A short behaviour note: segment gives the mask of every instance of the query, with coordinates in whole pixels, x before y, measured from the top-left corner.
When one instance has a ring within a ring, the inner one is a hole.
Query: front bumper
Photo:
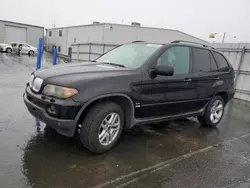
[[[46,109],[36,104],[30,100],[29,99],[30,97],[34,98],[40,102],[41,103],[51,104],[53,105],[55,103],[50,103],[47,101],[42,101],[44,100],[38,98],[37,95],[38,94],[33,94],[29,87],[26,87],[25,94],[24,92],[23,98],[24,102],[28,109],[31,114],[36,118],[45,123],[52,128],[55,129],[58,133],[68,137],[70,137],[74,136],[77,124],[77,119],[61,119],[53,117],[47,113]],[[73,102],[69,105],[80,105]],[[70,102],[66,102],[68,106]]]

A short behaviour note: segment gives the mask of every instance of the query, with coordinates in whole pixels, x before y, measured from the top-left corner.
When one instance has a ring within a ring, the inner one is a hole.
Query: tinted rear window
[[[212,55],[210,51],[205,49],[197,48],[193,48],[193,72],[204,72],[217,71],[217,67],[214,60]]]
[[[220,53],[214,52],[215,59],[219,68],[220,71],[227,72],[229,71],[229,66],[226,60]]]

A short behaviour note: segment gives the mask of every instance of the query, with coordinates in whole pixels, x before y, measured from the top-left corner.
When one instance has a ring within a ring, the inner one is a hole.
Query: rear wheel
[[[80,138],[82,143],[86,148],[95,153],[102,153],[107,151],[113,147],[116,143],[120,136],[122,132],[124,124],[124,116],[123,112],[121,108],[118,104],[111,102],[106,102],[104,103],[100,103],[92,107],[91,109],[85,118],[82,124],[80,134]]]
[[[29,55],[34,55],[34,51],[30,50],[28,54]]]
[[[7,48],[6,51],[8,53],[12,53],[12,49],[11,48]]]
[[[198,116],[198,119],[202,126],[205,126],[216,127],[217,125],[221,120],[223,116],[224,112],[224,108],[225,104],[224,100],[221,96],[217,95],[210,101],[205,111],[203,116]]]

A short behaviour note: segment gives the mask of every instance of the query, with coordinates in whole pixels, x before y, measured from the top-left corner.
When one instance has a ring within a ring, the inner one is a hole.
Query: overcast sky
[[[210,32],[218,33],[215,40],[218,42],[222,40],[223,32],[227,32],[225,42],[250,42],[250,0],[0,0],[0,19],[37,25],[43,26],[46,28],[56,27],[63,26],[89,24],[94,21],[129,24],[133,21],[139,22],[144,26],[166,28],[179,30],[211,42],[212,40],[208,38]]]

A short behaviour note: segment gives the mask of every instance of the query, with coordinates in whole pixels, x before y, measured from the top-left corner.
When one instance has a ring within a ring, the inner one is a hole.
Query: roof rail
[[[187,43],[200,45],[204,47],[209,47],[213,49],[215,48],[209,45],[204,44],[196,42],[187,41],[183,40],[176,40],[171,42],[172,43]]]
[[[132,43],[145,42],[147,41],[137,40],[136,41],[132,41]]]

